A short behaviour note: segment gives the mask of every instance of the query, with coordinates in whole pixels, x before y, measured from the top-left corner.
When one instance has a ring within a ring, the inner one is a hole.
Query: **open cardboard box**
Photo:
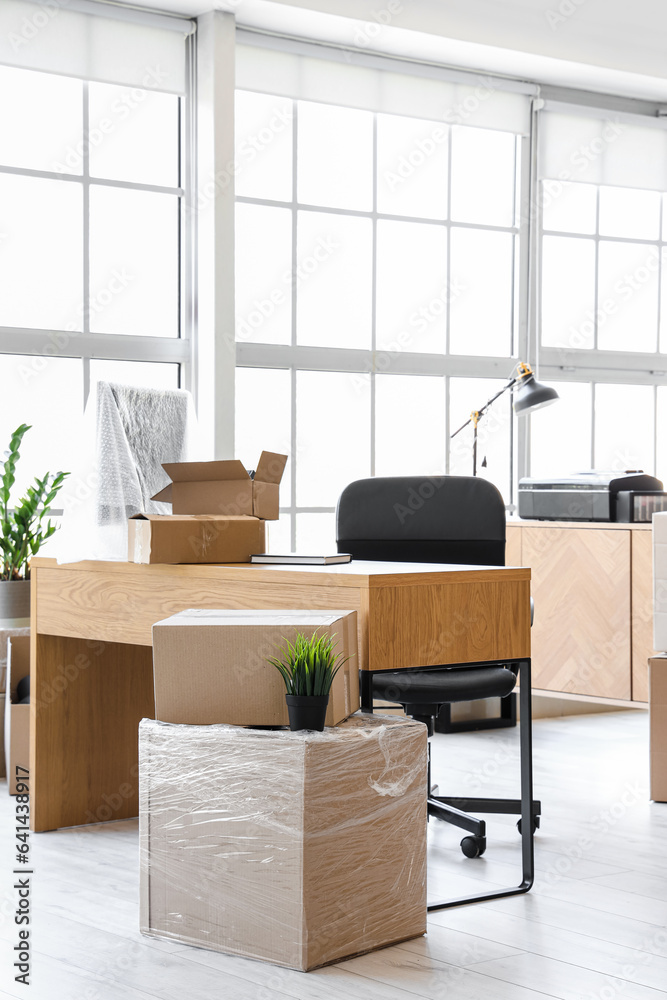
[[[151,498],[155,501],[171,503],[173,514],[243,515],[276,521],[279,516],[279,486],[288,456],[262,451],[253,479],[240,460],[230,460],[207,462],[166,463],[162,466],[172,480],[170,484]]]
[[[331,690],[326,718],[326,726],[334,726],[359,709],[357,616],[355,611],[271,610],[209,610],[195,609],[183,611],[152,626],[156,720],[191,725],[229,724],[244,726],[287,726],[288,720],[284,683],[278,670],[266,661],[275,655],[286,639],[293,642],[297,634],[330,636],[335,639],[335,651],[348,658],[335,676]]]
[[[141,564],[156,564],[249,563],[251,554],[265,552],[265,522],[255,517],[239,516],[216,517],[205,515],[165,515],[137,514],[130,518],[128,524],[128,561]]]
[[[5,730],[4,735],[6,768],[9,794],[16,794],[16,769],[17,765],[27,769],[23,777],[27,777],[29,760],[30,705],[15,704],[18,683],[24,677],[30,675],[30,636],[14,636],[8,638],[7,669],[7,686],[5,708]]]

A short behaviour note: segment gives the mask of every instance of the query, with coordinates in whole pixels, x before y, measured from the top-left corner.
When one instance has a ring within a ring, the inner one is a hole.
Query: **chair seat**
[[[437,705],[465,701],[471,701],[493,697],[505,697],[512,692],[516,684],[516,676],[513,671],[501,666],[491,666],[429,670],[413,670],[373,673],[373,696],[404,704]]]

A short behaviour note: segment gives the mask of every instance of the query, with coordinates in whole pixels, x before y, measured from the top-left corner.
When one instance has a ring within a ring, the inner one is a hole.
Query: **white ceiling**
[[[195,16],[213,8],[235,12],[238,24],[379,52],[479,70],[568,87],[667,102],[667,2],[660,0],[547,0],[289,0],[167,0],[140,0],[143,7]],[[391,20],[380,26],[377,15]]]

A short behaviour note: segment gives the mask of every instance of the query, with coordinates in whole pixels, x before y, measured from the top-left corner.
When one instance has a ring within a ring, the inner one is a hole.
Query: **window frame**
[[[196,171],[195,146],[195,107],[196,34],[185,38],[187,79],[187,93],[179,97],[179,174],[177,187],[168,187],[94,177],[90,177],[88,148],[84,145],[81,175],[0,165],[0,173],[57,180],[81,185],[83,196],[83,331],[0,326],[0,354],[71,358],[81,361],[83,377],[82,413],[90,392],[90,360],[110,360],[177,364],[178,368],[178,384],[183,388],[195,389],[193,373],[196,354],[196,274],[193,264],[193,249],[196,239],[196,213],[186,210]],[[169,194],[179,198],[178,249],[179,295],[178,337],[143,336],[90,332],[89,289],[90,261],[90,189],[95,186]],[[83,135],[87,135],[89,120],[88,81],[83,81]]]
[[[535,357],[539,358],[540,377],[549,382],[580,382],[591,384],[591,427],[590,452],[591,468],[594,468],[596,431],[595,401],[597,384],[644,385],[653,387],[653,455],[654,467],[645,472],[658,475],[662,471],[656,468],[660,439],[658,423],[659,409],[657,388],[667,385],[667,352],[617,351],[597,348],[565,348],[542,345],[540,305],[542,278],[542,235],[581,236],[595,241],[596,250],[595,298],[596,304],[599,278],[597,266],[599,242],[644,243],[667,249],[667,242],[662,227],[665,205],[664,196],[661,201],[661,216],[658,237],[654,240],[599,236],[599,187],[604,185],[595,185],[598,189],[596,201],[596,232],[588,236],[544,230],[541,196],[534,198],[532,235],[533,303],[532,326],[535,332]],[[541,90],[541,98],[550,110],[567,112],[577,106],[581,111],[604,112],[616,115],[621,120],[636,124],[647,118],[653,125],[659,116],[660,106],[649,101],[545,86]],[[538,192],[540,181],[537,168],[538,121],[533,131],[533,189]],[[526,468],[530,470],[530,416],[526,422]],[[658,347],[660,335],[660,310],[667,308],[658,287]],[[597,346],[597,321],[594,340]],[[667,267],[667,261],[662,261],[662,268]]]
[[[370,219],[372,224],[372,324],[370,349],[309,346],[297,343],[296,282],[291,284],[291,327],[289,344],[269,344],[236,341],[236,368],[284,369],[291,373],[290,454],[297,455],[297,407],[296,384],[298,370],[361,373],[370,377],[370,475],[375,475],[375,379],[377,374],[438,376],[443,378],[443,420],[447,445],[445,473],[450,469],[450,435],[465,419],[467,414],[450,414],[450,378],[483,378],[509,380],[517,361],[529,355],[528,312],[529,301],[528,208],[530,197],[530,170],[531,148],[530,136],[515,135],[515,175],[520,181],[515,187],[515,223],[508,227],[453,221],[451,217],[451,129],[447,124],[450,168],[447,179],[447,218],[438,220],[380,212],[377,205],[377,114],[373,111],[373,201],[371,210],[339,209],[299,202],[297,194],[298,97],[292,103],[292,186],[290,202],[241,195],[235,196],[236,203],[289,209],[292,217],[291,250],[293,272],[297,265],[297,220],[299,211],[330,213]],[[450,239],[453,228],[510,233],[514,238],[511,353],[506,356],[449,354],[450,320],[448,303],[446,329],[446,350],[441,354],[404,351],[388,352],[376,349],[376,324],[377,224],[383,220],[439,226],[446,231],[448,280],[450,264]],[[297,462],[291,462],[291,503],[281,507],[281,515],[289,517],[292,548],[297,542],[297,517],[301,514],[334,513],[335,506],[315,507],[296,504]],[[527,450],[523,441],[517,454],[515,447],[516,421],[512,420],[510,431],[510,493],[507,506],[512,510],[515,493],[515,471],[524,467]],[[383,367],[382,356],[390,354],[391,367]],[[490,388],[487,399],[497,390]],[[480,407],[487,401],[479,399]]]

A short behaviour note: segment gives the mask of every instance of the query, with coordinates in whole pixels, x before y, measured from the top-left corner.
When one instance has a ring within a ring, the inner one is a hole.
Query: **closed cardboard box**
[[[660,802],[667,802],[667,655],[649,658],[649,702],[650,724],[650,799]]]
[[[265,552],[265,522],[253,517],[239,516],[212,517],[207,515],[191,516],[138,514],[129,519],[128,538],[128,562],[154,564],[248,563],[251,554]]]
[[[173,514],[245,515],[259,517],[266,520],[274,520],[279,518],[279,486],[288,456],[263,451],[253,478],[239,460],[226,460],[209,462],[167,463],[162,466],[173,482],[151,498],[156,501],[171,503]]]
[[[223,726],[177,726],[143,719],[139,729],[140,802],[140,920],[142,933],[305,971],[423,934],[426,929],[426,823],[427,727],[410,719],[358,714],[324,733],[254,730]]]
[[[331,727],[359,709],[359,695],[356,612],[346,611],[207,610],[195,609],[182,612],[153,625],[153,654],[156,718],[166,722],[196,725],[223,723],[244,726],[288,726],[284,683],[277,669],[267,662],[287,638],[292,643],[298,633],[328,635],[335,639],[335,651],[348,658],[333,680],[325,724]]]
[[[8,639],[7,670],[7,687],[5,703],[5,763],[8,781],[9,794],[16,794],[16,769],[19,765],[28,771],[29,761],[30,705],[15,704],[18,682],[30,673],[30,640],[28,636],[13,636]],[[19,777],[25,776],[22,771]]]

